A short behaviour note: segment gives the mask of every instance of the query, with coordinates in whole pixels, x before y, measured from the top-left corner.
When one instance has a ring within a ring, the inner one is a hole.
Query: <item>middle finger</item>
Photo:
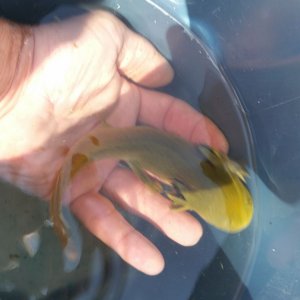
[[[107,178],[103,186],[103,190],[106,196],[115,200],[121,205],[132,212],[146,219],[155,226],[165,233],[168,237],[182,245],[189,246],[196,244],[202,236],[202,228],[199,222],[191,215],[185,212],[179,212],[171,209],[171,202],[161,195],[152,191],[135,176],[130,170],[122,168],[115,168]]]

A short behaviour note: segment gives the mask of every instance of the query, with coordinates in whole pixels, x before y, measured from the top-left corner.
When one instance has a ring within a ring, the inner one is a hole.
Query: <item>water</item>
[[[154,278],[145,277],[132,270],[133,274],[128,282],[122,299],[190,299],[239,299],[246,294],[245,283],[249,281],[256,257],[255,252],[259,244],[260,234],[258,227],[259,216],[257,186],[257,179],[254,172],[255,166],[252,141],[246,115],[237,94],[232,87],[211,51],[187,29],[179,25],[170,15],[150,5],[140,4],[132,11],[127,10],[122,12],[130,21],[131,25],[152,41],[164,54],[171,61],[176,73],[176,77],[173,83],[163,90],[177,97],[185,100],[211,118],[222,129],[229,141],[231,157],[245,164],[251,172],[251,178],[248,183],[253,194],[255,205],[255,215],[251,226],[242,233],[235,235],[227,235],[216,230],[206,227],[204,237],[198,245],[192,248],[184,248],[168,243],[158,234],[156,241],[166,258],[166,268],[162,274]],[[156,20],[154,25],[143,22],[139,10],[146,7],[148,16]],[[220,271],[220,276],[215,280],[216,270]],[[224,291],[224,280],[228,283]],[[226,290],[229,284],[231,287],[231,291]],[[213,40],[210,45],[214,46]]]
[[[128,1],[104,1],[102,5],[107,5],[130,20],[131,25],[152,41],[155,45],[171,62],[176,74],[174,82],[162,90],[186,101],[212,119],[222,130],[228,139],[230,146],[230,156],[244,164],[251,174],[248,184],[254,198],[255,214],[251,226],[239,234],[227,235],[204,224],[204,236],[196,246],[187,248],[180,246],[169,240],[145,221],[126,215],[135,226],[161,249],[166,261],[166,268],[159,276],[151,277],[142,274],[126,265],[110,250],[81,227],[83,243],[82,256],[77,269],[69,273],[64,272],[62,249],[52,229],[44,224],[47,217],[47,204],[26,195],[5,184],[1,186],[2,201],[1,222],[0,233],[5,246],[1,248],[0,257],[2,271],[0,275],[0,299],[23,299],[113,299],[130,300],[141,299],[145,300],[162,299],[252,299],[259,295],[260,299],[269,299],[269,295],[274,295],[272,288],[264,289],[286,283],[286,277],[277,266],[278,258],[272,250],[283,251],[270,242],[261,247],[261,235],[270,236],[270,222],[277,223],[278,213],[283,211],[281,203],[276,197],[270,198],[268,190],[255,174],[256,167],[250,128],[247,122],[247,117],[238,95],[226,76],[224,71],[217,63],[217,59],[211,50],[186,28],[177,23],[171,15],[152,5],[151,1],[135,3],[132,9],[128,9]],[[266,264],[269,268],[260,286],[253,280],[253,274],[259,273],[257,259],[266,253],[267,249],[271,249],[271,260]],[[37,231],[41,245],[36,253],[33,245],[29,252],[21,243],[23,236]],[[52,14],[56,18],[68,11],[67,7]],[[207,35],[210,29],[199,23],[199,30]],[[145,22],[145,17],[139,13],[147,10],[147,17],[154,22]],[[268,203],[261,200],[267,198],[275,209],[270,212]],[[219,47],[212,39],[208,39],[211,47]],[[289,207],[284,207],[287,219],[291,212]],[[292,289],[296,290],[294,279],[289,279]],[[296,259],[298,253],[291,255],[290,262]],[[296,273],[298,267],[294,266],[295,270],[291,276]],[[272,274],[272,268],[277,270]],[[284,272],[288,272],[285,265]],[[266,210],[270,215],[265,215]]]
[[[77,270],[70,273],[64,272],[62,249],[60,244],[51,227],[43,224],[48,217],[48,203],[41,202],[41,200],[28,196],[8,185],[1,184],[1,219],[0,236],[2,241],[0,255],[0,299],[95,299],[89,295],[101,295],[101,299],[118,299],[126,274],[127,266],[110,250],[87,233],[84,234],[83,254]],[[39,232],[40,245],[35,253],[36,232]],[[23,242],[25,237],[27,241],[27,248]],[[80,232],[85,232],[82,227]]]

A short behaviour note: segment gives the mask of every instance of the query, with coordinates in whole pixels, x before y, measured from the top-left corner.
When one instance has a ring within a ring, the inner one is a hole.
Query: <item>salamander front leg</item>
[[[146,173],[138,163],[134,163],[130,162],[132,163],[127,163],[130,168],[139,179],[153,191],[156,192],[161,193],[163,192],[163,188],[160,182]]]

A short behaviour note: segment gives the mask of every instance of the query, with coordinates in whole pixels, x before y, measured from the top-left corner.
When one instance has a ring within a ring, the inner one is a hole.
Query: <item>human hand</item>
[[[31,60],[30,68],[23,73],[18,85],[11,88],[3,98],[2,102],[10,101],[9,111],[0,118],[0,125],[2,144],[0,151],[0,176],[26,191],[47,199],[51,196],[55,177],[63,163],[65,156],[73,144],[104,119],[115,126],[133,126],[138,123],[145,124],[176,133],[192,142],[208,144],[218,149],[226,151],[227,144],[223,136],[213,123],[183,102],[170,96],[141,87],[158,87],[171,81],[174,73],[168,64],[147,41],[129,30],[115,17],[105,12],[96,12],[62,22],[32,28],[33,39],[28,39],[32,44],[32,51],[27,55]],[[170,211],[170,202],[161,196],[150,191],[129,171],[117,167],[115,161],[106,160],[97,162],[83,169],[73,180],[72,186],[71,209],[93,234],[115,250],[123,259],[136,268],[148,274],[157,274],[163,269],[164,261],[158,249],[124,220],[108,199],[113,199],[134,213],[150,221],[169,237],[185,246],[196,244],[202,233],[201,226],[190,214]]]

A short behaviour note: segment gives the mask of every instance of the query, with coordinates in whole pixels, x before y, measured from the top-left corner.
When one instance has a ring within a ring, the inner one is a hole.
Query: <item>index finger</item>
[[[141,88],[140,93],[141,99],[138,120],[140,123],[145,124],[174,133],[194,143],[206,144],[224,152],[228,152],[228,144],[225,137],[221,131],[212,121],[202,114],[197,111],[188,104],[187,103],[176,98],[159,92],[147,90]]]

